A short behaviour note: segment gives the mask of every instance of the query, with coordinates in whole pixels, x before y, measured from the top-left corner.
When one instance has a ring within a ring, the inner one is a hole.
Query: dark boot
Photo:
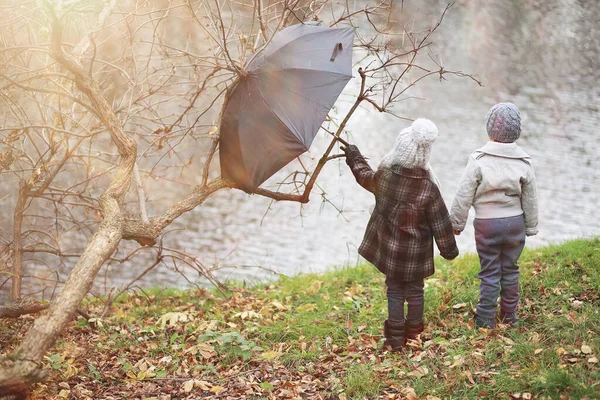
[[[405,324],[405,336],[407,339],[416,340],[419,334],[423,332],[424,328],[424,325],[423,320],[415,321],[407,320]]]
[[[384,324],[384,335],[386,338],[386,345],[389,345],[393,351],[398,351],[402,349],[406,342],[405,333],[405,323],[392,325],[386,320]]]
[[[517,321],[517,316],[515,312],[511,313],[507,313],[502,310],[501,310],[499,314],[499,319],[501,323],[507,324],[516,325]]]
[[[495,318],[491,319],[482,317],[476,314],[475,314],[473,320],[474,318],[474,324],[475,328],[480,328],[493,329],[496,327],[496,323]]]

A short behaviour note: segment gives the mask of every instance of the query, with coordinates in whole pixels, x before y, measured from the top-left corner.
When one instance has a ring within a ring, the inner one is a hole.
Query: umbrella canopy
[[[246,75],[230,90],[221,123],[219,151],[222,177],[233,181],[247,192],[252,192],[263,182],[296,157],[307,151],[332,106],[351,77],[354,28],[332,28],[301,24],[286,28],[275,35],[270,43],[249,62]]]

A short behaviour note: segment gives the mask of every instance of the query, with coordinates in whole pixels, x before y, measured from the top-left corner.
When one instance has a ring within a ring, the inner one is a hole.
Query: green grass
[[[87,388],[92,398],[130,396],[139,391],[187,395],[182,385],[187,378],[201,380],[209,385],[192,391],[200,396],[247,396],[251,398],[321,397],[326,398],[373,399],[395,394],[406,397],[413,393],[419,398],[430,396],[446,399],[509,398],[517,393],[534,398],[600,398],[600,369],[594,358],[600,358],[600,239],[596,238],[525,251],[521,259],[521,300],[518,327],[501,326],[494,331],[474,330],[471,319],[479,294],[478,261],[476,254],[467,254],[454,261],[436,260],[436,274],[425,282],[425,328],[421,348],[408,348],[398,355],[382,351],[382,325],[388,314],[383,276],[370,264],[337,269],[321,274],[307,274],[249,288],[233,288],[228,298],[211,291],[148,290],[120,298],[101,325],[78,321],[67,331],[52,353],[66,356],[54,364],[51,383],[39,387],[34,398],[56,398],[61,381]],[[186,320],[175,319],[161,327],[160,318],[169,312],[185,314]],[[11,329],[25,331],[16,323],[1,330],[7,338]],[[101,307],[97,300],[90,300],[88,307]],[[75,355],[74,347],[84,351],[85,357]],[[20,335],[13,335],[12,346]],[[206,390],[214,387],[217,394]]]
[[[352,364],[348,370],[345,382],[345,392],[349,398],[354,399],[373,398],[379,395],[384,387],[382,383],[374,370],[375,365],[371,363],[366,364]]]

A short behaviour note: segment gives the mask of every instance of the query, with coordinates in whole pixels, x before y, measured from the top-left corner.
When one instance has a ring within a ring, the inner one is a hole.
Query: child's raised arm
[[[376,180],[376,172],[372,170],[360,152],[356,145],[349,145],[341,148],[346,154],[346,161],[357,181],[362,187],[375,194]]]

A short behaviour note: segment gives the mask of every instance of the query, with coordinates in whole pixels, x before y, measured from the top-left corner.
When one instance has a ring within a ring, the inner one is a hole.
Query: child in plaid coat
[[[454,259],[458,252],[448,212],[441,195],[429,162],[431,147],[437,136],[437,127],[430,120],[418,119],[410,127],[401,131],[396,140],[392,151],[384,157],[377,171],[372,170],[356,146],[350,144],[345,148],[346,160],[359,184],[375,195],[376,204],[367,226],[363,241],[359,248],[359,254],[379,269],[386,277],[388,304],[388,319],[383,326],[386,342],[394,351],[402,348],[407,338],[414,339],[423,331],[424,290],[424,279],[434,273],[433,246],[434,237],[443,258]],[[404,309],[405,300],[408,304],[408,311],[405,318]]]

